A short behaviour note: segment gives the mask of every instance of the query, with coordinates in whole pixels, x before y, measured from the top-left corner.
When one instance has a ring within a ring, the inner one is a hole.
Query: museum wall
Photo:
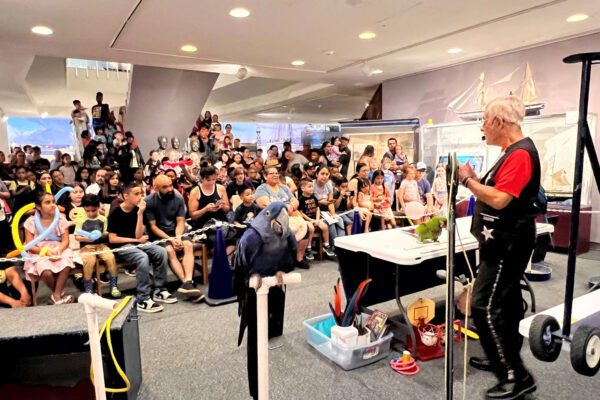
[[[578,106],[581,69],[581,64],[565,64],[561,61],[566,56],[577,53],[600,51],[600,33],[541,46],[415,75],[387,81],[383,83],[383,119],[409,118],[418,117],[423,124],[432,119],[434,124],[460,121],[460,118],[447,107],[462,94],[468,97],[467,91],[470,87],[476,88],[481,75],[485,73],[485,85],[495,86],[489,91],[499,93],[498,88],[516,90],[523,79],[525,66],[528,62],[534,80],[538,98],[536,102],[543,103],[542,116],[577,110]],[[589,109],[591,113],[600,114],[600,66],[592,67],[592,74]],[[600,215],[593,215],[591,238],[593,242],[600,243]],[[600,210],[600,196],[597,190],[593,188],[592,205],[594,210]],[[510,84],[495,84],[511,73],[515,72]],[[471,111],[476,108],[474,98],[471,104],[465,104],[462,111]],[[596,130],[596,148],[600,153],[600,130]]]
[[[201,113],[218,75],[214,73],[181,70],[135,65],[131,76],[129,94],[127,104],[126,127],[135,134],[143,155],[146,159],[150,150],[157,147],[157,137],[161,135],[171,138],[175,136],[179,138],[182,146],[192,129],[197,116]]]

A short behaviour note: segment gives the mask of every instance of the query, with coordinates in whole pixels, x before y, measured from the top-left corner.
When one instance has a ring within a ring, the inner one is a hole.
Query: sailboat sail
[[[481,73],[479,79],[472,84],[468,89],[448,104],[448,109],[452,111],[462,119],[468,120],[479,119],[482,117],[482,111],[485,107],[489,99],[510,94],[513,94],[521,98],[526,108],[526,115],[539,115],[540,111],[545,105],[541,103],[535,103],[538,97],[531,69],[528,63],[524,65],[520,65],[507,75],[489,85],[484,83],[485,72]],[[517,85],[515,77],[523,76],[521,81]],[[524,74],[521,76],[519,72],[523,71],[524,66]],[[461,111],[467,108],[473,111]]]

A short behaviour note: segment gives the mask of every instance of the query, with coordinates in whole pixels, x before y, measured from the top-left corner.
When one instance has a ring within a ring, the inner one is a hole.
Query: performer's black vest
[[[484,225],[489,229],[494,229],[497,235],[501,232],[508,234],[515,234],[527,224],[534,224],[536,216],[540,214],[539,208],[535,205],[540,187],[541,172],[539,156],[533,141],[529,138],[524,138],[506,148],[504,153],[487,173],[481,178],[480,183],[489,186],[495,186],[495,175],[507,158],[515,151],[521,149],[528,152],[532,160],[532,176],[518,198],[514,197],[506,207],[500,210],[495,209],[478,199],[472,221],[471,232],[481,244],[486,241],[482,233]]]

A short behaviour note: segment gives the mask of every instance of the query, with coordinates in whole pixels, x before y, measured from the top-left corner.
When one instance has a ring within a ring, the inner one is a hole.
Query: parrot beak
[[[271,229],[278,235],[282,237],[286,236],[289,230],[289,217],[286,209],[284,207],[275,219],[271,220]]]

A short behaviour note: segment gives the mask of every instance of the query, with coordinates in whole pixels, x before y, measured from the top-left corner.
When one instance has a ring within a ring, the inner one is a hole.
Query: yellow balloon
[[[35,203],[31,203],[24,206],[17,211],[14,216],[12,223],[12,234],[14,243],[16,247],[15,251],[11,252],[12,253],[16,251],[19,254],[24,248],[24,246],[20,239],[18,230],[19,226],[19,222],[22,216],[26,213],[34,209],[35,207]]]
[[[50,250],[51,252],[51,248],[47,247],[49,246],[44,246],[40,251],[39,255],[42,256],[46,256],[46,255]]]

